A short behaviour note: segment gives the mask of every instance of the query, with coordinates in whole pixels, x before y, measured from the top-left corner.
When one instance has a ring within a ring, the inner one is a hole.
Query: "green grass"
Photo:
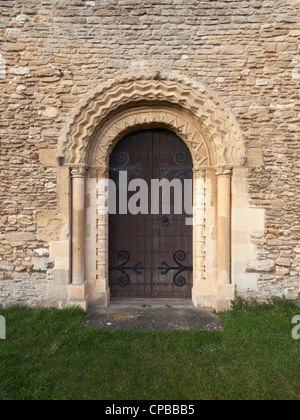
[[[292,339],[291,332],[293,327],[291,320],[296,315],[300,315],[300,308],[294,303],[278,299],[267,305],[247,304],[238,298],[233,306],[233,310],[220,316],[225,326],[225,331],[205,332],[190,331],[172,332],[107,331],[91,329],[86,330],[80,327],[85,314],[79,309],[53,310],[34,310],[18,307],[0,311],[7,321],[7,341],[0,341],[0,400],[64,399],[71,400],[82,399],[121,400],[132,399],[137,400],[160,399],[169,400],[186,399],[300,399],[300,342]]]

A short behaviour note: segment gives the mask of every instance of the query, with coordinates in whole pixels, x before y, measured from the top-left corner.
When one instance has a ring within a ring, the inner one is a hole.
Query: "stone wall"
[[[251,240],[255,248],[257,261],[245,268],[248,273],[260,273],[255,296],[286,295],[294,298],[300,291],[300,213],[299,184],[300,172],[299,121],[300,104],[299,95],[300,65],[299,39],[300,33],[300,0],[235,1],[163,0],[28,0],[4,1],[0,3],[0,133],[1,143],[0,168],[0,304],[24,303],[33,305],[60,304],[55,298],[47,299],[47,290],[53,286],[54,261],[50,252],[50,241],[69,239],[68,222],[63,209],[58,209],[57,190],[66,188],[63,193],[68,194],[68,185],[57,185],[56,150],[59,135],[68,116],[83,96],[104,81],[127,72],[156,70],[181,74],[206,84],[230,106],[244,132],[248,159],[246,190],[250,195],[250,206],[266,210],[265,233],[253,233]],[[51,226],[44,221],[43,214],[53,214]],[[249,295],[246,289],[242,294]]]

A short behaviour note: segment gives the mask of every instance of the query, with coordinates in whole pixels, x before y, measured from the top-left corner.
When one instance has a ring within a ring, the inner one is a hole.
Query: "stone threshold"
[[[214,314],[213,309],[195,308],[191,301],[157,300],[153,300],[149,299],[145,300],[136,299],[131,301],[125,300],[111,301],[109,308],[90,308],[83,323],[84,328],[100,328],[106,330],[112,330],[116,329],[146,331],[152,330],[163,331],[172,330],[170,331],[191,330],[216,331],[223,330],[223,326],[218,316]]]

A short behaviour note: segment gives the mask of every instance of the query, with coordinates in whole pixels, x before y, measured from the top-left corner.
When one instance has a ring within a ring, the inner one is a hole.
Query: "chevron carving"
[[[103,127],[105,123],[122,111],[145,106],[164,107],[168,104],[179,112],[181,111],[181,115],[163,112],[137,114],[121,120],[101,137],[95,156],[94,164],[98,164],[99,160],[103,163],[103,159],[113,146],[115,139],[132,127],[145,127],[154,123],[168,126],[177,132],[188,144],[197,162],[201,162],[205,166],[213,163],[217,165],[234,165],[239,164],[241,157],[246,155],[243,135],[233,114],[224,102],[202,84],[174,74],[141,74],[129,74],[117,77],[106,83],[101,85],[85,97],[70,116],[61,135],[58,151],[59,156],[64,156],[67,164],[86,164],[88,159],[88,151],[94,138],[95,132]],[[191,115],[200,129],[195,127],[185,116],[187,114]],[[213,154],[210,158],[209,151]]]

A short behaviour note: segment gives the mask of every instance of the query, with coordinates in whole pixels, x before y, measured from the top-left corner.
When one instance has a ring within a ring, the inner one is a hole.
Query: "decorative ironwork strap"
[[[128,153],[124,152],[120,152],[117,156],[117,160],[122,164],[120,167],[114,168],[110,168],[111,171],[116,172],[123,172],[133,173],[137,176],[141,176],[144,171],[143,166],[142,168],[142,163],[138,163],[134,166],[130,167],[128,167],[130,161],[130,157]]]
[[[179,287],[183,287],[186,283],[186,281],[185,277],[181,276],[182,273],[186,271],[193,271],[193,267],[191,266],[186,266],[180,263],[186,259],[186,254],[184,251],[178,250],[180,251],[177,251],[173,254],[173,258],[177,266],[171,266],[166,263],[167,262],[162,262],[160,268],[159,266],[159,270],[163,270],[161,272],[162,275],[167,275],[168,272],[172,270],[177,271],[173,278],[173,284]]]
[[[164,163],[163,162],[162,167],[160,171],[163,172],[163,176],[165,177],[169,175],[171,173],[176,173],[174,179],[180,179],[182,182],[183,180],[182,176],[187,173],[192,173],[194,169],[190,168],[184,167],[181,163],[186,161],[187,157],[185,153],[183,152],[179,152],[174,154],[174,162],[176,163],[177,167],[171,168],[168,164]]]
[[[121,265],[115,266],[110,266],[109,269],[111,271],[119,271],[122,275],[118,277],[117,282],[118,286],[124,287],[128,286],[130,283],[130,277],[128,273],[125,271],[130,271],[130,270],[134,271],[137,275],[141,275],[144,268],[141,262],[139,262],[133,266],[126,266],[127,264],[130,260],[130,252],[126,251],[127,250],[123,250],[118,252],[117,256],[118,260],[122,261]]]

